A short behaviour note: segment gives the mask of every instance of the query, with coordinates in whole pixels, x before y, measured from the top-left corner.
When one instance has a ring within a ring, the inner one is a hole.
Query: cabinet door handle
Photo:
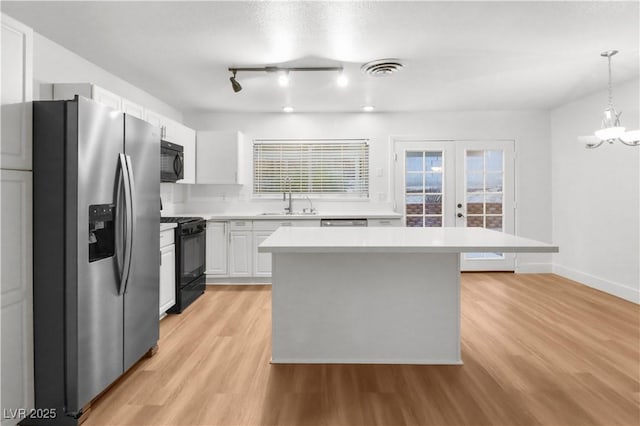
[[[159,251],[160,267],[162,264],[162,251]]]

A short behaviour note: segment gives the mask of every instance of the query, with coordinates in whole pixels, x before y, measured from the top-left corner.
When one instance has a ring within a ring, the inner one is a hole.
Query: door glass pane
[[[441,227],[443,223],[443,151],[427,151],[413,152],[407,151],[405,158],[405,211],[407,227]]]
[[[425,154],[426,166],[425,171],[430,172],[442,172],[442,152],[426,152]]]
[[[502,193],[498,194],[486,194],[485,197],[486,206],[487,214],[502,214],[503,210],[502,205]]]
[[[491,215],[487,215],[486,218],[486,228],[489,229],[497,230],[502,231],[502,216],[497,215],[495,216]]]
[[[425,227],[442,227],[442,217],[440,216],[426,216],[425,219]]]
[[[503,150],[468,150],[465,154],[466,176],[465,189],[466,211],[466,227],[481,227],[494,230],[503,231]],[[465,259],[481,260],[504,259],[504,253],[465,253]]]
[[[406,215],[424,215],[424,195],[411,195],[407,194],[405,198],[406,202]]]
[[[407,173],[406,178],[406,192],[411,193],[424,193],[424,175],[421,173]]]
[[[406,219],[406,226],[409,227],[423,227],[423,216],[407,216]]]
[[[468,217],[467,215],[467,227],[484,227],[484,225],[483,221],[484,217],[482,215],[474,216],[469,215]]]
[[[486,183],[485,192],[502,192],[502,184],[503,180],[502,177],[502,173],[486,173]]]
[[[484,150],[467,150],[466,153],[466,168],[467,172],[478,171],[482,172],[484,168]]]
[[[442,193],[442,173],[427,173],[426,176],[426,185],[425,192],[430,193]]]
[[[423,161],[424,153],[422,152],[406,152],[406,172],[422,172],[424,169]]]
[[[503,169],[503,154],[502,150],[485,150],[486,155],[485,159],[486,165],[486,171],[497,171],[501,172]]]
[[[440,194],[434,195],[429,194],[425,196],[425,213],[431,215],[442,215],[442,197]]]
[[[466,184],[468,193],[480,192],[484,192],[484,181],[482,173],[467,173],[467,182]]]

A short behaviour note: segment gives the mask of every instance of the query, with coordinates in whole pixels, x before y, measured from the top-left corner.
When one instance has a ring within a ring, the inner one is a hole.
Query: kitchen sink
[[[258,214],[261,216],[313,216],[318,214],[318,213],[314,211],[315,212],[295,212],[291,213],[281,212],[264,212]]]

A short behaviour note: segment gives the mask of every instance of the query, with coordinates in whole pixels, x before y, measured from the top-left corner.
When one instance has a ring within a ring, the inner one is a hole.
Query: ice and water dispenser
[[[115,214],[115,204],[103,204],[99,205],[89,205],[89,263],[113,256],[115,248],[115,228],[114,224]]]

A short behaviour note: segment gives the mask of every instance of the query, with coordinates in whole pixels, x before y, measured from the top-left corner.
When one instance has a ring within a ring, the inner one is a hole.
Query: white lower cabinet
[[[207,223],[206,236],[206,274],[216,276],[228,276],[228,270],[227,265],[228,261],[228,238],[227,234],[228,224],[225,222],[216,222],[210,221]]]
[[[161,316],[170,308],[175,304],[176,291],[175,278],[176,280],[175,258],[174,229],[161,232],[160,245],[160,277],[159,300],[159,314]]]
[[[393,218],[389,219],[368,219],[368,226],[371,227],[397,227],[402,226],[402,220],[399,218]]]
[[[253,250],[252,241],[252,231],[237,231],[232,229],[230,232],[229,243],[229,276],[234,277],[247,277],[252,276],[252,254]]]
[[[258,252],[258,246],[271,235],[273,231],[265,231],[255,230],[253,233],[253,276],[260,277],[271,277],[271,253],[262,253]]]
[[[270,277],[272,264],[270,253],[262,253],[258,251],[259,245],[269,237],[274,231],[283,226],[304,227],[320,227],[320,219],[297,219],[277,220],[272,219],[252,220],[210,221],[207,224],[206,274],[212,278],[220,278],[255,277],[259,278]],[[396,218],[379,218],[368,220],[369,226],[382,227],[401,226],[401,220]]]

